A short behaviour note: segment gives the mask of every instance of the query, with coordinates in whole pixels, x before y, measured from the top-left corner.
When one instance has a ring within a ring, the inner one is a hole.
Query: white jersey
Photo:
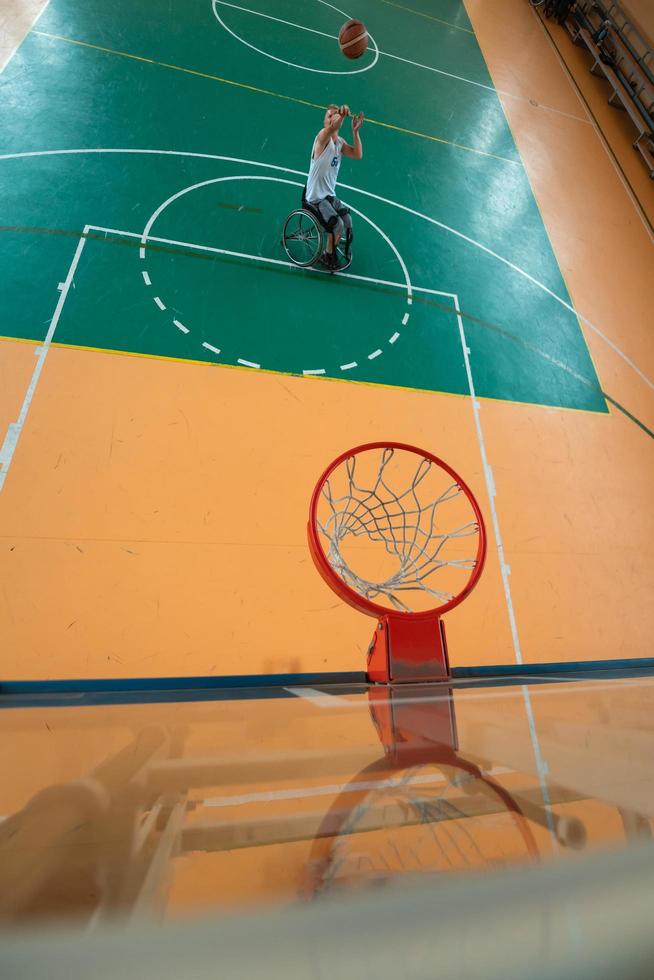
[[[335,196],[336,184],[342,157],[342,145],[345,141],[339,136],[330,139],[322,153],[315,160],[313,155],[315,147],[315,140],[313,146],[309,173],[307,181],[306,199],[310,203],[315,203],[329,196]]]

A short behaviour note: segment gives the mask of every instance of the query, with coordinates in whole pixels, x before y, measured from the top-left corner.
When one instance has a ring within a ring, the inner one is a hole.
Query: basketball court
[[[189,0],[184,4],[52,0],[34,7],[0,76],[0,141],[2,312],[0,331],[0,626],[4,651],[0,687],[12,703],[0,722],[11,750],[2,813],[14,814],[43,787],[99,778],[128,825],[122,793],[135,775],[120,754],[132,746],[160,804],[152,824],[181,856],[168,892],[159,873],[171,855],[164,846],[155,873],[103,852],[102,862],[128,870],[105,895],[98,915],[150,901],[161,884],[170,912],[297,895],[316,840],[331,840],[341,824],[319,831],[331,804],[349,827],[354,800],[374,842],[386,804],[361,773],[390,751],[364,675],[373,621],[340,601],[315,570],[306,541],[311,490],[329,462],[353,446],[380,441],[415,445],[449,463],[479,502],[487,534],[486,564],[475,590],[444,618],[454,685],[414,694],[450,732],[438,737],[530,810],[528,842],[481,788],[481,848],[470,864],[543,859],[652,832],[646,781],[653,604],[654,350],[651,327],[652,187],[644,172],[619,169],[528,2],[358,0],[355,12],[320,0]],[[337,277],[292,265],[280,244],[284,220],[300,204],[313,140],[331,101],[365,113],[362,161],[343,160],[338,187],[354,223],[353,264]],[[366,23],[371,39],[364,57],[349,62],[338,52],[338,28],[352,15]],[[423,826],[410,823],[401,854],[420,854]],[[441,787],[438,762],[421,759],[429,786]],[[429,740],[435,734],[411,713],[407,730]],[[381,793],[407,787],[386,767]],[[372,848],[375,874],[389,856]]]

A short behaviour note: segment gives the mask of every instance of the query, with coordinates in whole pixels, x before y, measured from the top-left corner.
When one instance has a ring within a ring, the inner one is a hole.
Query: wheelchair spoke
[[[285,224],[282,239],[282,243],[287,254],[293,263],[303,267],[311,266],[318,258],[322,249],[322,235],[315,219],[311,214],[305,211],[298,210],[290,215]]]

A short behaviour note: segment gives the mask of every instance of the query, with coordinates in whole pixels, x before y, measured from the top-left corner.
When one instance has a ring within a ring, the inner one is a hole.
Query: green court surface
[[[366,22],[375,41],[360,62],[342,59],[334,38],[347,13],[321,0],[244,0],[243,4],[190,0],[180,8],[152,0],[77,3],[54,0],[1,77],[0,164],[4,188],[0,258],[5,283],[2,335],[41,342],[49,331],[55,343],[120,351],[443,392],[485,397],[604,412],[606,407],[584,339],[501,106],[461,2],[440,2],[437,21],[425,0],[411,14],[383,0],[360,0],[354,13]],[[322,107],[332,100],[366,112],[363,162],[343,161],[338,192],[354,213],[354,260],[347,276],[335,278],[289,266],[279,241],[285,217],[299,202],[313,137],[321,125]],[[75,284],[51,326],[59,287],[70,273]]]

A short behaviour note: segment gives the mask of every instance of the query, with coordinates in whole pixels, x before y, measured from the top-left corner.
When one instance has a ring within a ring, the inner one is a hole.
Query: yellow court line
[[[24,338],[6,335],[0,335],[0,342],[13,342],[35,346],[39,346],[43,344],[43,340],[37,340],[30,338]]]
[[[474,35],[474,31],[445,21],[439,18],[393,2],[390,0],[381,0],[386,4],[413,14],[435,21],[448,27],[454,29]]]
[[[470,399],[470,392],[452,392],[401,385],[390,382],[377,382],[349,377],[332,375],[318,376],[306,376],[293,372],[270,368],[253,369],[246,367],[218,361],[212,361],[168,355],[147,353],[85,345],[67,342],[53,341],[50,347],[62,350],[70,350],[182,364],[247,372],[253,375],[262,374],[320,383],[341,383],[361,385],[398,391],[405,391],[421,395],[463,399]],[[477,400],[494,404],[515,406],[520,409],[529,408],[576,413],[596,417],[613,418],[614,414],[607,404],[607,411],[544,404],[540,402],[520,401],[495,396],[477,395]],[[13,341],[34,346],[41,346],[44,341],[0,335],[0,342]]]
[[[256,375],[261,374],[285,377],[302,381],[330,382],[363,385],[370,387],[407,391],[419,394],[434,395],[456,398],[470,398],[469,393],[437,391],[394,384],[390,382],[376,382],[333,375],[319,376],[307,376],[292,372],[269,368],[253,369],[240,365],[167,355],[147,353],[85,345],[66,342],[53,341],[50,347],[62,350],[69,350],[143,359],[162,362],[168,362],[212,368],[232,370]],[[0,341],[17,341],[39,347],[44,341],[22,338],[5,337],[0,335]]]
[[[170,355],[150,354],[139,352],[53,341],[51,346],[55,348],[144,359],[163,362],[169,362],[237,371],[255,376],[261,374],[283,377],[309,382],[326,383],[344,383],[352,385],[365,385],[369,387],[405,391],[419,394],[444,396],[450,398],[470,399],[469,393],[438,391],[395,384],[391,382],[376,382],[333,374],[322,376],[308,376],[289,371],[270,368],[253,369],[241,365],[179,357]],[[36,345],[42,342],[30,341]]]
[[[36,30],[32,34],[55,40],[63,41],[75,45],[107,53],[164,68],[242,88],[262,94],[272,96],[314,108],[324,110],[325,106],[265,89],[184,67],[161,62],[148,58],[59,35]]]
[[[438,137],[380,121],[366,117],[366,123],[393,130],[402,133],[418,137],[423,139],[440,143],[462,150],[510,164],[521,166],[520,161],[515,160],[457,143]]]
[[[32,31],[33,34],[137,61],[222,83],[320,110],[324,110],[325,106],[305,100],[244,83],[180,66],[156,61],[152,59],[74,39],[68,37],[41,31]],[[449,146],[457,149],[498,160],[504,163],[521,166],[520,161],[501,156],[442,138],[366,117],[366,123]]]

